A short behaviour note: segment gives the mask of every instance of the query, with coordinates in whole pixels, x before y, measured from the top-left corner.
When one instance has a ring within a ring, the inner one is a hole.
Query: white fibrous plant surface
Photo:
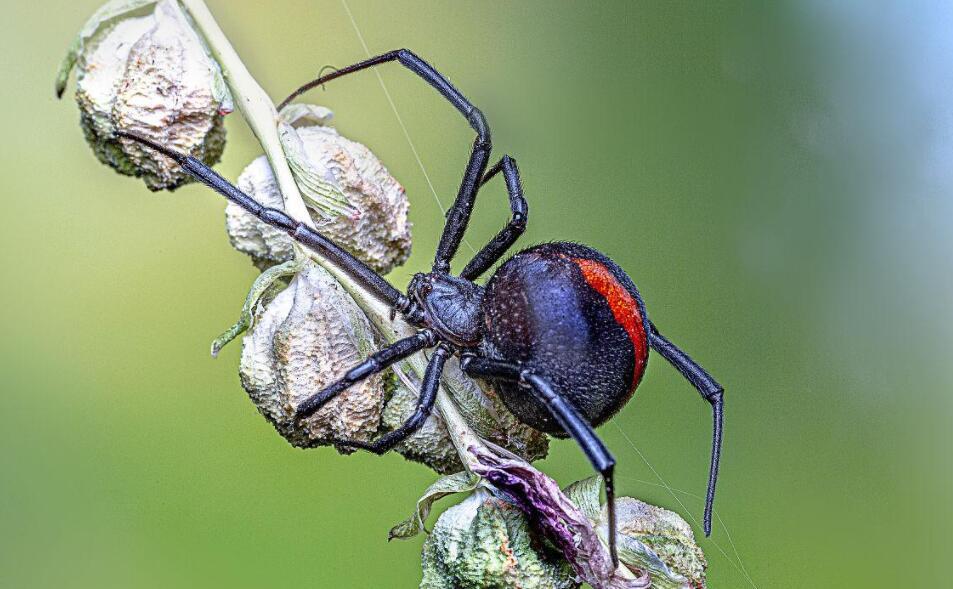
[[[102,22],[96,33],[86,40],[83,51],[76,57],[77,85],[76,96],[86,137],[98,158],[122,173],[141,177],[151,190],[173,189],[191,180],[190,175],[174,162],[133,141],[114,137],[113,133],[118,130],[136,134],[181,152],[188,153],[210,164],[218,161],[224,148],[225,138],[223,115],[230,110],[230,97],[221,82],[221,73],[175,1],[166,0],[156,3],[153,11],[143,15]]]
[[[372,328],[361,311],[338,283],[320,267],[309,265],[292,279],[290,285],[258,312],[254,328],[244,339],[240,372],[242,384],[260,411],[295,445],[308,447],[325,438],[369,440],[379,426],[383,404],[383,384],[381,375],[373,376],[349,388],[299,426],[292,421],[294,409],[310,395],[320,390],[361,359],[360,351],[372,349],[375,344]]]
[[[295,411],[305,399],[329,385],[383,344],[367,318],[348,293],[323,268],[307,262],[286,288],[258,308],[253,325],[243,340],[240,374],[243,387],[259,410],[291,444],[301,447],[330,445],[336,440],[371,441],[382,433],[403,423],[416,408],[418,382],[402,380],[409,378],[398,368],[372,376],[350,387],[307,419],[295,421]],[[444,425],[437,415],[432,415],[421,429],[397,447],[397,451],[440,472],[448,472],[462,467]]]

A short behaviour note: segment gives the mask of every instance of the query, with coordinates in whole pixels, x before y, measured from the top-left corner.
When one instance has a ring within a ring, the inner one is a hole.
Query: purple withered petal
[[[565,557],[579,577],[596,589],[645,589],[651,586],[650,578],[646,575],[636,578],[621,566],[613,572],[609,551],[600,540],[591,522],[564,494],[554,480],[522,460],[503,458],[477,448],[470,448],[470,452],[475,456],[479,464],[473,467],[473,472],[489,482],[523,511],[533,527],[547,537]]]

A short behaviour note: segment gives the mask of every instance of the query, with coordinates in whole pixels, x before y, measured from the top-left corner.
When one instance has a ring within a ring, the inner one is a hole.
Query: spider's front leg
[[[296,411],[296,418],[300,420],[311,416],[329,402],[352,385],[360,382],[423,349],[437,345],[436,335],[430,329],[425,329],[412,336],[402,339],[371,355],[364,361],[348,370],[343,377],[327,386],[322,390],[312,395],[299,404]]]
[[[198,180],[216,191],[265,223],[289,234],[293,239],[320,254],[341,269],[363,288],[393,309],[406,315],[411,322],[416,322],[416,307],[406,296],[391,285],[381,276],[357,258],[307,225],[292,218],[282,210],[265,207],[233,185],[204,163],[188,154],[181,153],[134,134],[117,130],[116,135],[138,142],[172,159]]]
[[[511,218],[505,227],[470,260],[460,275],[463,279],[476,280],[505,253],[522,234],[525,230],[528,218],[528,205],[524,196],[516,161],[508,155],[504,155],[499,162],[487,171],[480,184],[481,187],[497,174],[502,172],[508,195],[511,214]]]
[[[431,357],[426,369],[414,413],[399,427],[383,436],[374,442],[366,442],[354,440],[321,440],[330,444],[367,450],[376,454],[383,454],[416,432],[426,421],[432,412],[434,407],[442,373],[446,362],[451,354],[451,349],[444,344],[439,344]]]
[[[279,105],[280,110],[301,94],[334,79],[382,64],[395,61],[414,73],[436,90],[465,117],[470,126],[477,134],[457,196],[446,217],[446,223],[435,254],[432,270],[439,273],[449,273],[450,264],[458,249],[468,224],[479,188],[492,174],[485,175],[492,147],[490,130],[483,114],[462,93],[431,65],[407,49],[398,49],[337,70],[309,82],[298,88]],[[500,161],[511,192],[511,202],[515,192],[522,198],[514,163],[503,165],[508,158]],[[482,265],[485,259],[498,259],[500,254],[495,247],[485,254],[478,265]],[[515,236],[510,239],[509,235],[514,232],[517,237],[521,229],[512,229],[501,238],[508,248]]]

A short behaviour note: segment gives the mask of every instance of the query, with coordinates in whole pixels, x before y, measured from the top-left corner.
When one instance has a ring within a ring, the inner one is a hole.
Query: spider
[[[593,430],[626,405],[643,377],[651,348],[673,365],[714,408],[712,450],[703,523],[705,535],[709,535],[722,440],[723,418],[723,387],[677,346],[664,337],[648,318],[643,301],[634,283],[616,263],[594,249],[574,243],[554,242],[525,248],[502,263],[483,286],[475,282],[503,256],[526,229],[528,209],[515,160],[506,154],[490,168],[491,136],[484,115],[436,69],[409,50],[401,48],[340,69],[305,84],[283,101],[279,109],[303,93],[331,80],[394,60],[424,80],[464,116],[476,134],[461,186],[446,220],[430,272],[414,275],[405,295],[355,257],[313,229],[277,209],[264,207],[197,159],[129,133],[116,132],[168,156],[199,180],[264,222],[288,233],[292,238],[328,259],[420,331],[375,353],[322,390],[307,398],[297,409],[297,418],[306,418],[354,384],[421,350],[433,347],[414,412],[404,424],[373,442],[334,440],[335,444],[383,454],[419,429],[433,410],[442,371],[449,357],[457,355],[464,373],[491,383],[508,409],[523,423],[555,437],[572,437],[604,480],[609,518],[609,543],[612,562],[617,564],[613,475],[615,460]],[[480,188],[501,173],[510,199],[511,220],[454,277],[449,266],[460,245]]]

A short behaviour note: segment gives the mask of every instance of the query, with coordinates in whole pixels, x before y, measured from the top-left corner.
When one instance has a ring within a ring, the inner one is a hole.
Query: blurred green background
[[[532,216],[525,244],[552,239],[579,240],[607,252],[638,282],[654,320],[727,386],[727,429],[714,535],[704,541],[712,587],[939,587],[948,582],[953,486],[951,458],[953,301],[953,7],[943,2],[828,2],[378,3],[351,0],[351,10],[373,53],[407,45],[436,64],[489,116],[497,150],[519,159]],[[98,164],[84,143],[74,102],[53,99],[52,78],[68,44],[99,1],[5,3],[2,30],[2,204],[0,318],[0,587],[410,587],[418,584],[420,541],[386,543],[387,529],[406,516],[434,474],[395,455],[339,457],[333,450],[292,450],[261,417],[238,385],[236,343],[212,361],[208,342],[234,320],[255,271],[224,237],[222,200],[199,186],[158,195]],[[710,410],[669,366],[655,360],[635,400],[601,432],[619,460],[620,490],[697,518],[701,515],[710,435]],[[337,1],[211,2],[210,6],[251,70],[276,100],[328,64],[343,66],[365,56],[343,6]],[[339,130],[370,145],[408,189],[412,203],[415,254],[392,278],[400,286],[430,262],[442,216],[373,73],[337,82],[309,97],[334,109]],[[472,134],[439,97],[406,71],[392,65],[380,70],[444,204],[453,200]],[[229,117],[229,143],[219,171],[233,179],[259,149],[238,114]],[[504,191],[495,185],[480,202],[469,240],[479,246],[506,218]],[[565,483],[590,475],[589,468],[572,442],[559,441],[541,467]]]

